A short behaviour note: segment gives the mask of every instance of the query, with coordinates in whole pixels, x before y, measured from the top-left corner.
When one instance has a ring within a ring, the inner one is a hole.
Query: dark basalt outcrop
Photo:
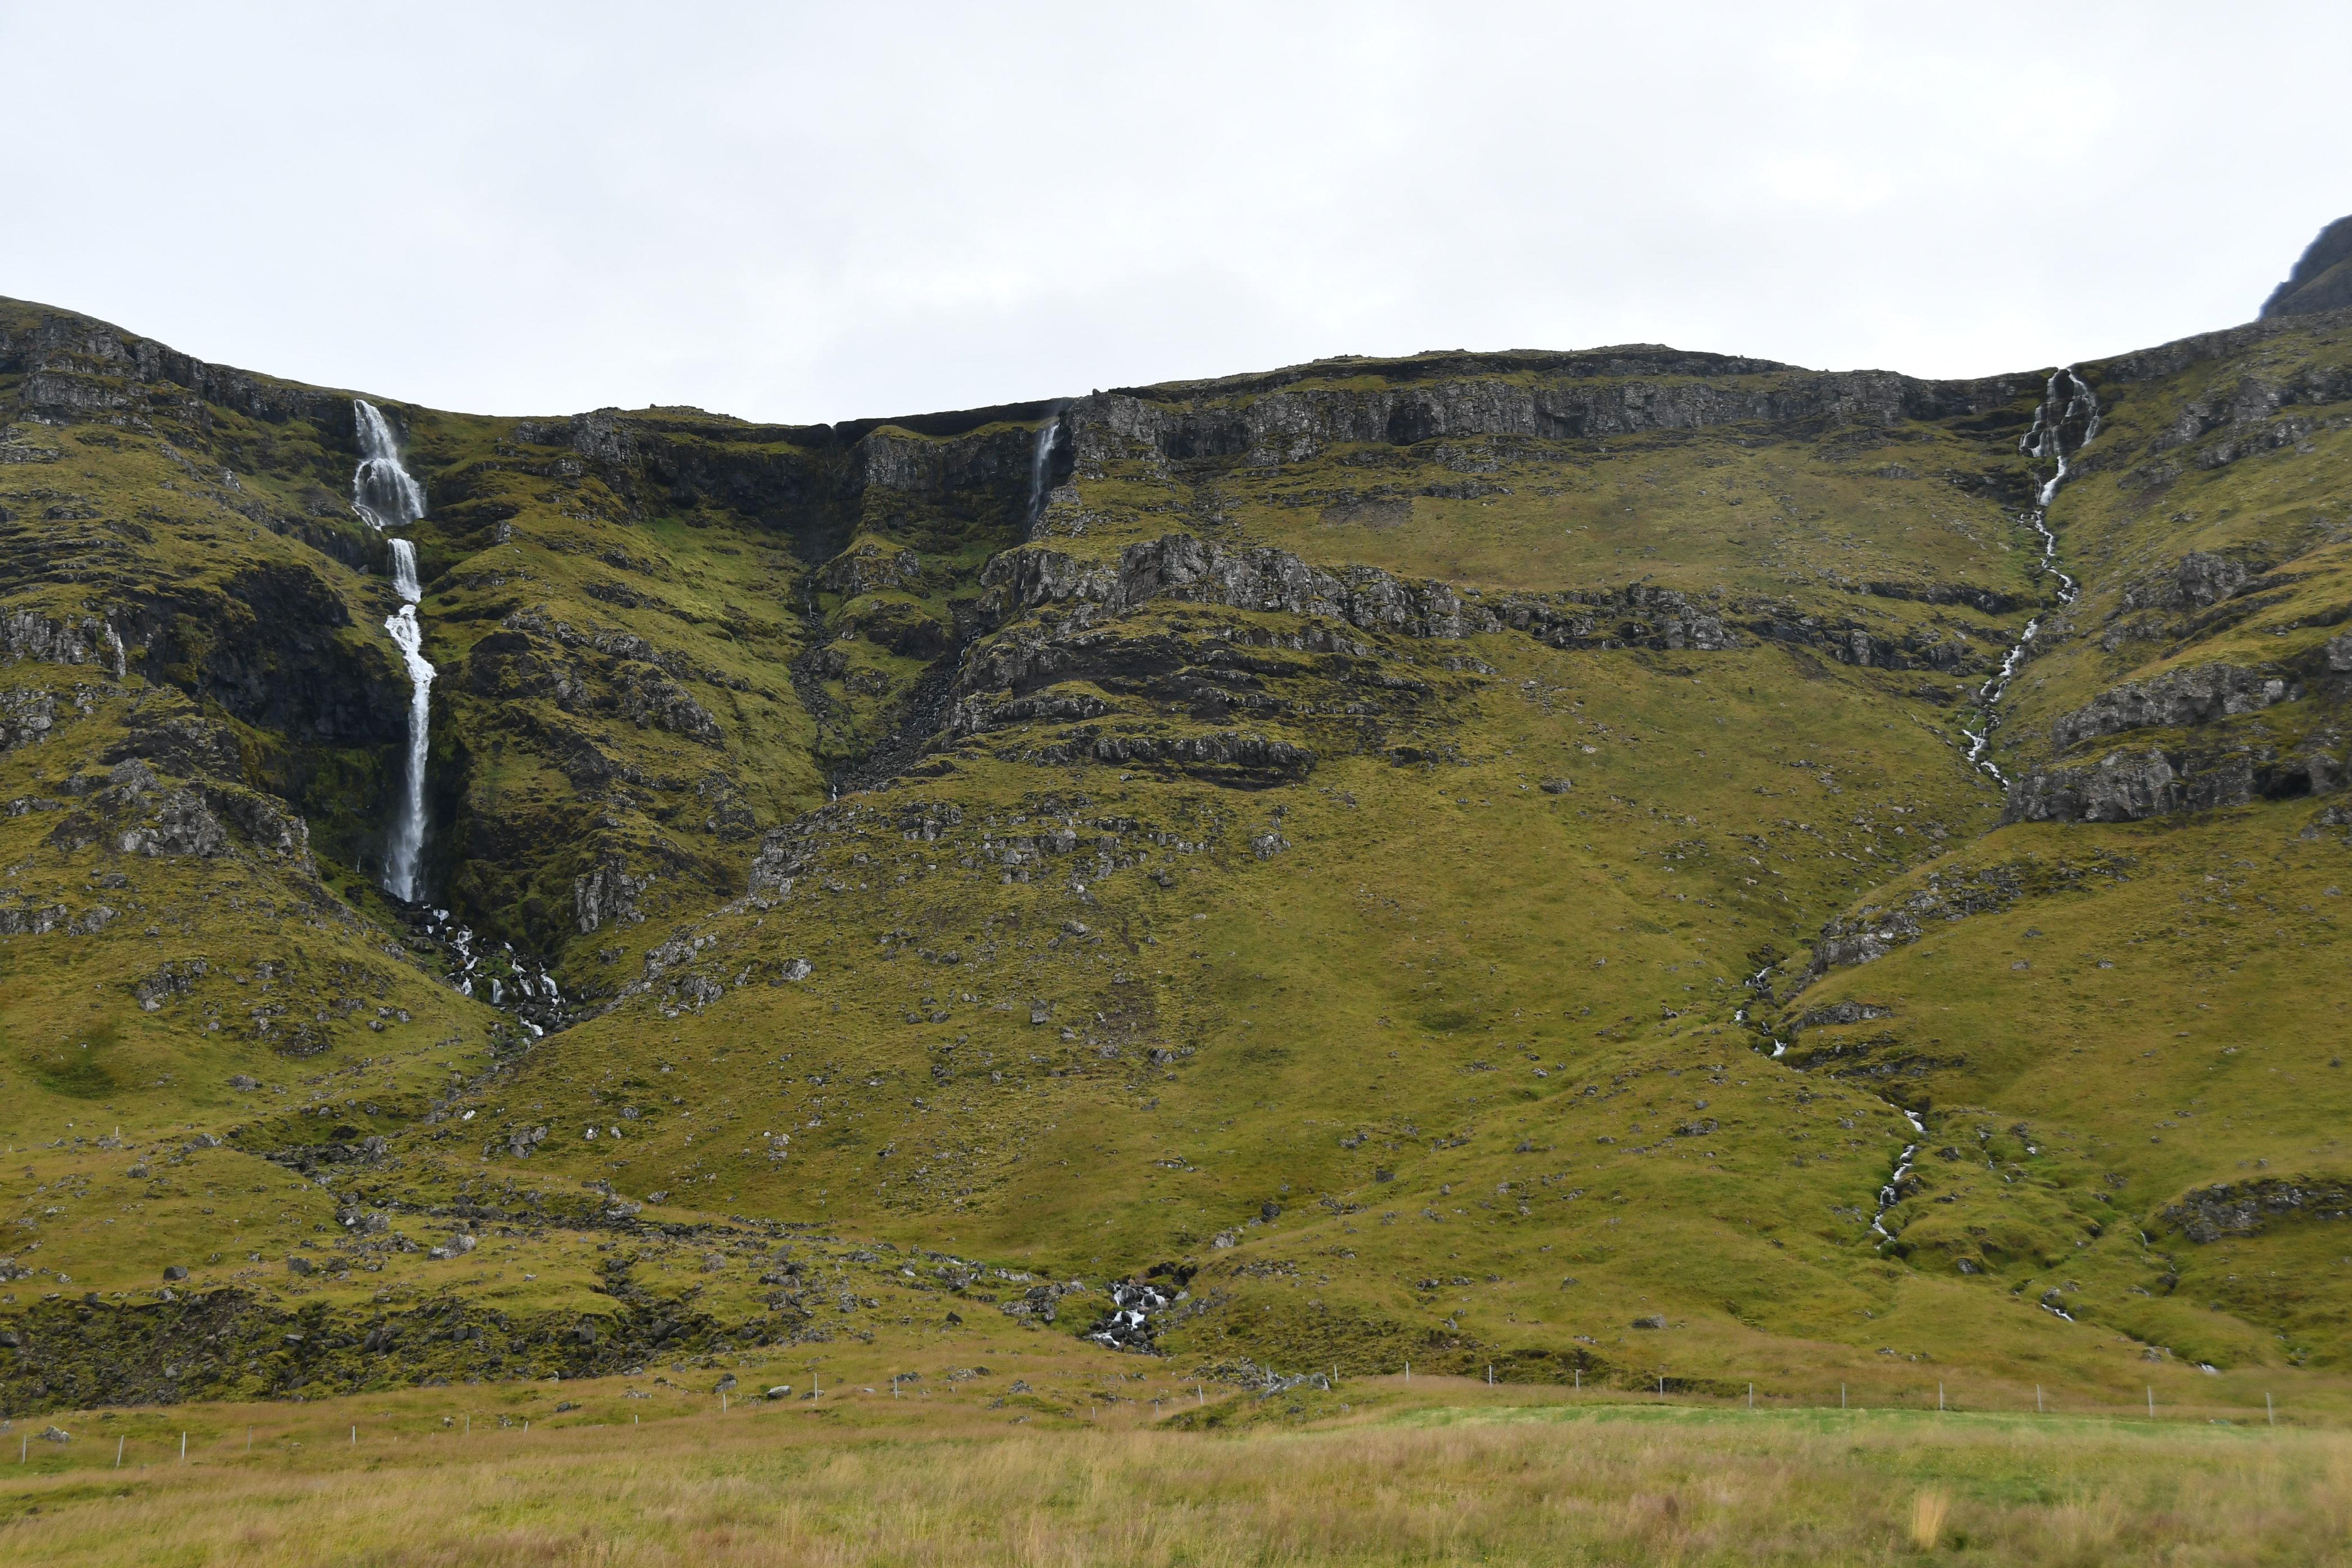
[[[2255,739],[2238,745],[2221,735],[2210,745],[2121,748],[2083,763],[2033,767],[2017,777],[2007,804],[2004,821],[2137,821],[2157,816],[2242,806],[2259,799],[2276,799],[2334,793],[2352,779],[2352,757],[2347,757],[2346,737],[2326,727],[2288,750]]]
[[[28,321],[0,320],[0,373],[25,375],[22,397],[27,411],[69,417],[110,417],[130,425],[147,422],[159,406],[202,425],[209,420],[204,405],[215,404],[271,423],[300,416],[349,436],[355,425],[347,395],[215,364],[89,318],[58,311],[43,311]]]
[[[1887,1016],[1891,1009],[1875,1004],[1846,1000],[1808,1010],[1790,1026],[1793,1033],[1822,1026],[1847,1026]]]
[[[2234,596],[2263,569],[2242,561],[2205,552],[2189,551],[2170,571],[2126,585],[2122,595],[2124,608],[2204,609]]]
[[[2062,750],[2093,738],[2139,728],[2180,728],[2207,723],[2226,717],[2254,712],[2302,696],[2300,686],[2277,674],[2216,664],[2170,670],[2146,683],[2128,683],[2107,690],[2080,710],[2056,720],[2052,737]]]
[[[2132,863],[2123,857],[2099,853],[2082,861],[2026,859],[1981,868],[1969,874],[1928,873],[1923,885],[1888,905],[1867,905],[1827,922],[1815,942],[1810,973],[1817,977],[1833,968],[1869,963],[1893,950],[1918,940],[1931,924],[2005,910],[2027,897],[2089,884],[2094,879],[2116,882],[2128,879]],[[1816,1019],[1809,1016],[1800,1025],[1854,1021],[1843,1018]]]
[[[1420,638],[1454,638],[1515,629],[1557,647],[1646,647],[1662,649],[1722,650],[1741,646],[1718,615],[1675,591],[1640,584],[1584,595],[1484,600],[1439,582],[1405,580],[1370,566],[1318,567],[1288,552],[1266,547],[1236,550],[1189,535],[1173,534],[1123,548],[1116,562],[1090,562],[1040,545],[1007,552],[991,561],[981,575],[997,614],[1009,616],[1048,606],[1069,607],[1065,627],[1088,625],[1097,612],[1116,616],[1160,599],[1340,620],[1360,629]]]
[[[1056,742],[1013,750],[1012,759],[1033,764],[1063,765],[1084,759],[1117,766],[1145,767],[1157,764],[1189,776],[1237,788],[1260,788],[1297,782],[1311,772],[1316,758],[1311,750],[1288,742],[1255,733],[1231,731],[1186,736],[1105,732],[1085,728]]]
[[[2005,817],[2017,821],[2133,821],[2189,810],[2210,810],[2245,805],[2256,795],[2252,763],[2244,757],[2226,759],[2218,766],[2189,774],[2158,749],[2116,750],[2088,764],[2031,770],[2017,779],[2010,795]]]
[[[2276,1220],[2293,1218],[2328,1220],[2352,1218],[2352,1184],[2338,1178],[2269,1178],[2233,1184],[2225,1184],[2193,1191],[2162,1211],[2162,1221],[2194,1242],[2210,1244],[2225,1238],[2262,1234]]]
[[[61,665],[93,664],[110,668],[118,679],[124,675],[125,650],[122,640],[110,622],[94,616],[51,617],[23,607],[0,615],[0,660],[13,662],[22,659]]]
[[[2352,307],[2352,216],[2345,216],[2328,225],[2311,243],[2286,279],[2279,284],[2260,310],[2261,318],[2290,316]]]
[[[404,685],[390,658],[365,639],[345,640],[335,634],[352,624],[343,603],[311,570],[289,566],[241,573],[218,599],[157,604],[145,617],[162,628],[147,647],[145,664],[166,679],[179,673],[172,668],[184,658],[195,666],[178,681],[249,723],[318,742],[376,747],[391,744],[404,733]],[[207,626],[226,606],[233,618]]]

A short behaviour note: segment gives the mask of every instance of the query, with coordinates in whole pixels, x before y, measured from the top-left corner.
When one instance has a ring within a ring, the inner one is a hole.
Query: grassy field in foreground
[[[77,1437],[78,1455],[0,1481],[0,1560],[30,1563],[1883,1563],[1945,1553],[1985,1563],[2231,1564],[2352,1562],[2352,1434],[2284,1426],[1880,1412],[1771,1412],[1530,1401],[1527,1390],[1374,1383],[1328,1394],[1225,1402],[1235,1426],[1204,1433],[1150,1425],[1133,1404],[1088,1427],[1007,1427],[1007,1415],[978,1407],[795,1406],[619,1426],[422,1431],[383,1425],[352,1447],[341,1405],[253,1407],[261,1434],[249,1456],[215,1428],[190,1462],[105,1468],[113,1447]]]

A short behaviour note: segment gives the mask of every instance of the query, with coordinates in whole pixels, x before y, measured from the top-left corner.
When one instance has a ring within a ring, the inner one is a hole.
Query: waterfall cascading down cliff
[[[2064,481],[2072,476],[2071,458],[2083,450],[2098,434],[2102,414],[2094,393],[2073,366],[2054,372],[2019,448],[2029,457],[2054,460],[2054,472],[2038,489],[2036,505],[2024,518],[2042,542],[2038,565],[2059,580],[2061,607],[2079,597],[2079,584],[2056,564],[2057,538],[2047,524],[2046,512]],[[1986,753],[2000,720],[1996,708],[2041,627],[2041,616],[2030,620],[2017,642],[2009,649],[1998,669],[1979,689],[1982,731],[1962,730],[1969,741],[1966,761],[1987,773],[2006,789],[2010,779]]]
[[[414,904],[424,898],[420,871],[425,828],[425,774],[429,748],[430,689],[436,669],[422,655],[423,631],[416,613],[422,589],[414,542],[394,537],[389,541],[395,594],[403,602],[383,625],[402,656],[412,686],[406,752],[401,795],[389,837],[382,887],[393,897]],[[426,511],[423,489],[402,465],[391,428],[378,409],[364,400],[353,400],[362,459],[354,476],[354,510],[378,531],[412,524]]]
[[[394,897],[414,903],[423,897],[419,870],[424,834],[424,783],[429,746],[430,690],[436,670],[421,654],[423,633],[415,611],[421,594],[414,544],[406,539],[391,540],[396,592],[404,602],[385,622],[386,630],[400,649],[412,684],[407,750],[400,805],[387,847],[384,887]]]
[[[2038,489],[2035,506],[2024,517],[2042,542],[2037,564],[2059,581],[2061,607],[2079,597],[2079,584],[2056,564],[2056,537],[2047,523],[2047,510],[2072,472],[2071,459],[2098,434],[2101,414],[2095,394],[2071,365],[2053,374],[2020,450],[2031,458],[2054,460],[2054,472]],[[2039,616],[2030,620],[1997,670],[1979,689],[1983,730],[1963,731],[1970,740],[1966,760],[2008,788],[2011,780],[1986,753],[2000,717],[1996,708],[2042,626]],[[1897,1234],[1887,1229],[1887,1217],[1906,1199],[1905,1184],[1927,1132],[1922,1115],[1889,1099],[1885,1102],[1903,1115],[1914,1135],[1895,1158],[1891,1177],[1880,1189],[1870,1227],[1882,1250],[1895,1242]],[[1775,1038],[1771,1055],[1781,1056],[1787,1047]],[[1752,987],[1762,982],[1768,968],[1749,982]],[[2045,1303],[2045,1308],[2065,1318],[2064,1310]]]
[[[1028,488],[1024,518],[1024,534],[1033,539],[1049,499],[1053,454],[1063,438],[1063,415],[1066,404],[1056,403],[1052,407],[1045,421],[1039,428],[1033,445]]]
[[[353,504],[361,517],[379,531],[405,526],[420,519],[427,510],[422,488],[401,464],[393,430],[380,411],[369,402],[355,399],[353,406],[362,459],[355,473]]]

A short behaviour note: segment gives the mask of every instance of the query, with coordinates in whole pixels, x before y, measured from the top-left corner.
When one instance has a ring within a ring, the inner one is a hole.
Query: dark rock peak
[[[2288,278],[2273,290],[2260,310],[2262,319],[2305,314],[2352,307],[2352,215],[2328,224],[2303,254]]]

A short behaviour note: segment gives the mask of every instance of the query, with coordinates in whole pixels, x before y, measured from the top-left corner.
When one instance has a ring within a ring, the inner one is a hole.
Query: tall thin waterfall
[[[422,595],[414,544],[406,539],[390,541],[394,571],[394,587],[404,602],[385,622],[386,629],[401,651],[412,684],[407,751],[401,803],[387,849],[384,886],[389,893],[408,902],[419,902],[423,897],[419,870],[425,823],[424,785],[429,746],[429,706],[435,667],[421,656],[423,634],[415,608]]]
[[[401,654],[412,685],[406,755],[401,798],[388,844],[383,887],[394,897],[414,903],[423,899],[420,867],[425,828],[425,777],[429,748],[429,707],[435,667],[422,656],[423,631],[416,613],[422,587],[414,542],[396,537],[389,541],[395,593],[403,602],[383,625]],[[362,458],[354,477],[354,510],[378,531],[412,524],[426,511],[423,489],[401,464],[391,428],[378,409],[363,400],[353,401]]]
[[[1062,416],[1065,404],[1054,405],[1046,420],[1039,428],[1033,446],[1024,523],[1025,529],[1033,533],[1048,500],[1053,453],[1062,438]]]

